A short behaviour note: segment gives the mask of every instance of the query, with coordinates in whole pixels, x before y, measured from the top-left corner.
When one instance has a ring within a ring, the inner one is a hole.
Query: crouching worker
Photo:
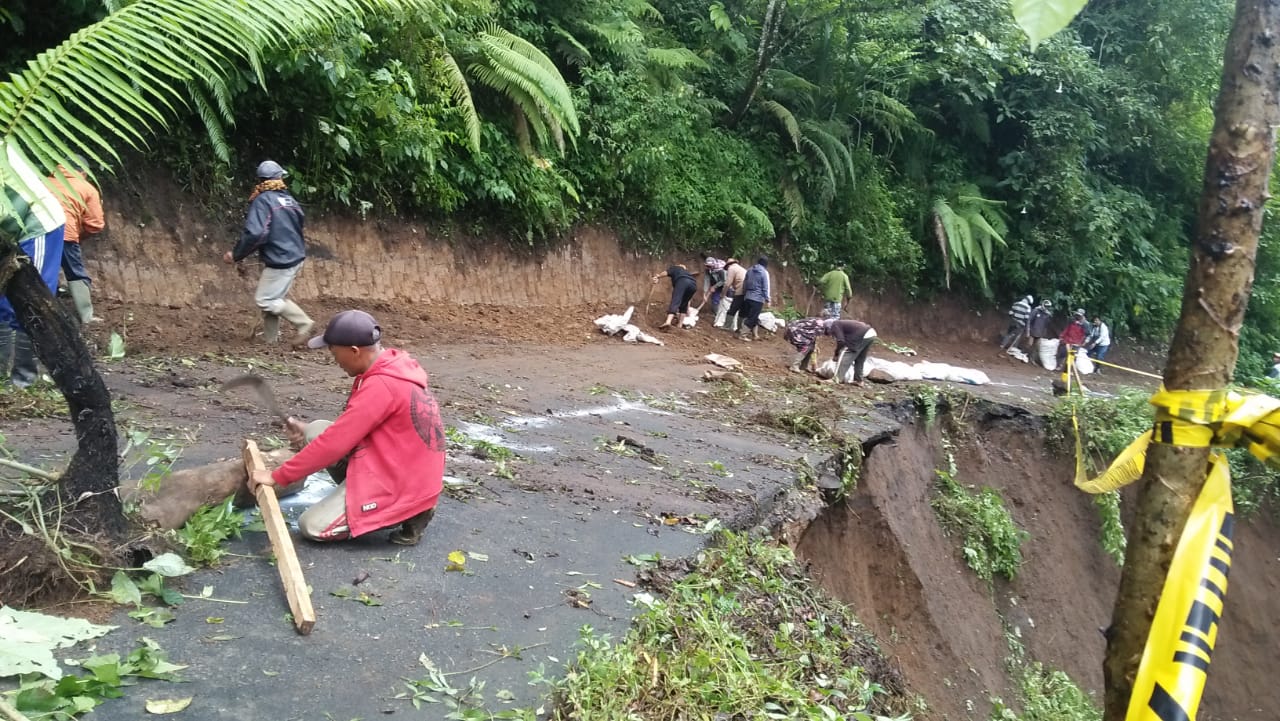
[[[303,536],[316,541],[337,541],[396,526],[390,535],[391,543],[416,546],[432,517],[442,488],[446,443],[436,400],[429,389],[427,372],[407,353],[381,346],[381,329],[371,315],[354,309],[335,314],[322,335],[307,342],[310,348],[327,347],[338,365],[355,380],[345,408],[335,421],[314,421],[307,424],[290,417],[285,430],[299,452],[274,472],[256,472],[249,482],[251,492],[260,484],[284,487],[326,467],[339,487],[303,513],[297,524]]]
[[[787,325],[783,336],[796,350],[798,354],[789,369],[793,372],[808,372],[812,370],[810,362],[816,350],[817,337],[825,332],[826,321],[822,318],[813,317],[796,320]]]
[[[833,381],[840,383],[844,382],[851,365],[853,367],[854,375],[851,385],[862,386],[864,377],[864,367],[868,352],[877,337],[876,331],[868,324],[857,320],[847,319],[845,320],[826,320],[825,333],[835,339],[836,345],[833,359],[838,365]]]

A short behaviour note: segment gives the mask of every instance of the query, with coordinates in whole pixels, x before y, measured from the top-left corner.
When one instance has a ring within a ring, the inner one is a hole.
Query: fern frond
[[[210,145],[216,157],[225,164],[230,162],[231,151],[226,139],[222,124],[223,119],[209,102],[200,88],[188,83],[188,89],[194,108],[204,124]]]
[[[476,109],[469,85],[455,58],[447,50],[443,50],[443,60],[447,87],[455,103],[462,110],[464,123],[467,131],[468,144],[473,152],[479,152],[480,148],[481,134],[480,118]]]
[[[496,90],[511,95],[517,88],[525,101],[521,103],[527,115],[542,115],[549,125],[564,129],[575,140],[580,128],[570,90],[553,62],[533,45],[506,30],[493,27],[476,36],[481,49],[481,56],[470,68],[477,79]]]
[[[620,19],[607,22],[584,22],[582,26],[601,39],[616,52],[624,52],[628,48],[634,48],[642,46],[644,42],[644,35],[642,30],[635,22],[628,19]]]
[[[821,147],[831,165],[835,168],[837,179],[843,182],[852,182],[855,175],[852,155],[844,142],[818,123],[807,121],[802,126],[806,137],[810,139]]]
[[[821,177],[824,181],[821,185],[821,196],[824,203],[829,201],[833,196],[837,188],[837,181],[834,168],[823,148],[807,136],[802,138],[802,145],[813,158],[817,160],[823,172]]]
[[[562,39],[567,47],[563,52],[571,64],[580,65],[584,65],[592,60],[592,56],[590,50],[584,45],[572,34],[557,23],[553,22],[550,26],[553,32]]]
[[[119,159],[114,146],[121,142],[136,148],[186,107],[194,107],[206,124],[218,153],[219,117],[230,118],[230,101],[224,80],[238,67],[248,66],[260,83],[263,79],[259,53],[319,29],[331,28],[340,17],[361,17],[373,12],[435,7],[433,0],[274,0],[269,13],[252,4],[219,0],[139,0],[76,32],[58,46],[35,57],[0,85],[0,145],[10,146],[37,167],[53,168],[79,152],[104,167]],[[0,168],[0,185],[11,185],[14,178],[5,163]]]
[[[776,229],[766,213],[754,204],[742,202],[730,204],[728,211],[730,217],[742,235],[742,240],[749,243],[755,241],[776,236]]]
[[[648,19],[660,23],[664,20],[663,16],[657,8],[645,0],[628,0],[624,6],[625,11],[629,17]]]
[[[772,93],[793,99],[809,98],[818,92],[819,86],[807,79],[781,68],[770,68],[765,75]]]
[[[801,149],[802,136],[798,121],[792,112],[784,106],[773,100],[762,101],[762,108],[771,114],[781,122],[797,151]]]
[[[663,68],[676,70],[690,68],[707,68],[707,63],[695,53],[686,47],[679,47],[675,48],[647,48],[647,58],[650,63]]]
[[[780,182],[783,201],[787,208],[790,226],[793,229],[799,228],[804,222],[807,212],[803,194],[794,176],[789,173],[785,173]]]

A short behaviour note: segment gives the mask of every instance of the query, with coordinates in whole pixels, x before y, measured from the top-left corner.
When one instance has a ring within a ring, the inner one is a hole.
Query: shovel
[[[252,389],[263,407],[271,412],[283,422],[287,422],[289,416],[281,408],[270,385],[264,378],[253,373],[246,373],[224,382],[221,387],[222,393],[239,388],[247,387]]]

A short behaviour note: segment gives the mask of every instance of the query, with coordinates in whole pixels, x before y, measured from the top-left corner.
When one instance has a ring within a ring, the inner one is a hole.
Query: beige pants
[[[311,540],[324,542],[344,540],[350,537],[350,530],[347,522],[345,484],[348,459],[345,458],[327,469],[330,475],[338,485],[336,489],[320,501],[310,507],[299,517],[298,526],[303,536]],[[305,431],[306,442],[310,443],[333,423],[326,420],[317,420],[307,424]]]

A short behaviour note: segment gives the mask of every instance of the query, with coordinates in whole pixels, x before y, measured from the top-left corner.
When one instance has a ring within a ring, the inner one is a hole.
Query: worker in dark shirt
[[[869,324],[858,320],[828,320],[824,333],[836,339],[836,346],[833,358],[837,364],[837,370],[834,378],[835,382],[844,382],[851,364],[854,371],[852,385],[863,386],[865,360],[869,350],[878,334]]]
[[[672,286],[672,294],[666,321],[658,327],[662,329],[670,328],[678,317],[678,325],[682,325],[689,308],[690,302],[697,289],[697,283],[695,279],[683,265],[673,264],[663,272],[652,276],[652,280],[655,285],[663,277],[670,278]]]

